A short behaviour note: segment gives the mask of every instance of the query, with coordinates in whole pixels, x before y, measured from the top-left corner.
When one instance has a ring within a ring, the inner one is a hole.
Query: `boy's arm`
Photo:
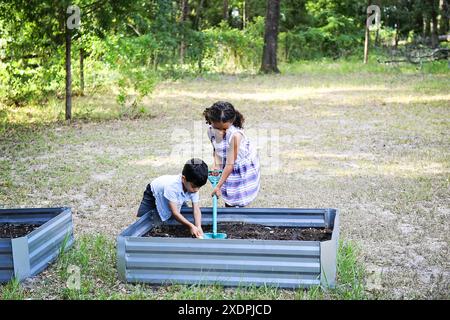
[[[194,221],[195,226],[201,230],[201,211],[198,202],[192,202],[193,211]]]
[[[171,211],[173,216],[177,221],[186,226],[190,230],[191,234],[197,237],[197,238],[201,236],[202,232],[193,224],[184,217],[179,211],[176,203],[171,201],[169,201],[169,207]]]

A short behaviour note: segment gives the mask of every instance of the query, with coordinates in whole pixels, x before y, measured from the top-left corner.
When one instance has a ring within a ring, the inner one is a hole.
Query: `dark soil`
[[[34,230],[38,228],[40,225],[20,224],[19,224],[0,223],[0,238],[16,238],[24,236],[30,233]]]
[[[231,222],[227,223],[218,223],[218,233],[226,233],[228,239],[247,239],[270,240],[291,240],[314,241],[323,241],[331,239],[332,230],[321,228],[303,228],[281,227],[268,227],[256,224],[248,224],[240,222]],[[189,231],[186,227],[178,225],[161,225],[154,228],[144,235],[144,237],[168,237],[172,238],[191,237]],[[212,226],[203,226],[203,232],[212,232]]]

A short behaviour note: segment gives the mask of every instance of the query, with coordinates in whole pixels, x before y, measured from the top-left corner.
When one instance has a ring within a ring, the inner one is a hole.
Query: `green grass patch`
[[[17,279],[15,279],[2,286],[0,284],[0,300],[21,300],[25,299],[25,294],[23,289],[21,285]]]

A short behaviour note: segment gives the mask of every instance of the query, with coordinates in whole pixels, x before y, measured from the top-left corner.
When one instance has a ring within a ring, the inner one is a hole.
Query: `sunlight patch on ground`
[[[211,90],[205,91],[194,91],[178,90],[175,92],[161,91],[155,95],[162,98],[172,98],[181,96],[198,99],[219,99],[221,96],[223,99],[234,100],[251,100],[261,102],[279,101],[300,100],[319,97],[322,95],[338,93],[348,93],[353,91],[360,92],[378,92],[387,90],[384,86],[370,85],[372,86],[359,86],[341,87],[325,88],[303,87],[296,87],[288,89],[272,89],[268,92],[264,90],[260,90],[254,93],[239,93],[233,92],[230,87],[230,92],[218,91]]]

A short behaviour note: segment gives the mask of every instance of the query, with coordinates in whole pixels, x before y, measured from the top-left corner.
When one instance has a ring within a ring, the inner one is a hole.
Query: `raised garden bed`
[[[227,232],[229,239],[194,239],[174,220],[163,226],[153,226],[148,214],[142,217],[120,234],[117,240],[117,267],[121,279],[127,282],[159,284],[181,283],[186,284],[220,284],[226,286],[237,286],[266,285],[287,288],[309,287],[316,285],[334,287],[336,275],[336,258],[339,234],[339,212],[335,209],[262,208],[261,208],[219,208],[219,232]],[[202,219],[205,233],[212,221],[212,208],[202,208]],[[193,221],[190,208],[183,208],[182,212],[188,220]]]
[[[70,208],[28,208],[26,209],[0,209],[0,283],[7,282],[15,278],[20,281],[26,278],[36,275],[45,269],[50,263],[56,259],[61,250],[69,248],[73,242],[73,231],[72,214]]]

